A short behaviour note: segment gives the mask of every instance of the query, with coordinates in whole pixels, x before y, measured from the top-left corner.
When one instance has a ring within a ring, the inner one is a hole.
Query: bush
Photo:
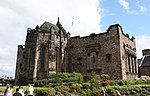
[[[110,87],[109,87],[105,89],[105,92],[109,95],[113,96],[117,96],[116,91],[114,88]]]
[[[78,83],[74,83],[76,84],[72,84],[71,88],[74,89],[79,92],[81,89],[82,85]]]
[[[83,96],[90,96],[91,90],[90,89],[84,89],[82,93],[86,94],[86,95],[83,95]],[[81,96],[82,96],[82,95]]]
[[[133,83],[129,80],[111,80],[110,82],[109,80],[109,85],[112,86],[116,86],[117,85],[121,86],[126,85],[131,85]]]
[[[94,77],[96,80],[100,80],[100,76],[96,74],[94,73],[96,72],[91,71],[93,72],[89,72],[83,75],[85,76],[82,78],[84,78],[84,82],[90,82]]]
[[[91,85],[91,83],[82,83],[82,89],[89,89]]]
[[[34,83],[34,87],[43,87],[44,85],[42,81],[43,80],[39,80]]]
[[[131,81],[127,80],[119,80],[118,85],[122,86],[125,85],[131,85]]]
[[[91,95],[92,96],[98,96],[100,93],[100,89],[96,88],[94,88],[93,90],[92,88]]]
[[[150,84],[150,79],[145,79],[139,78],[141,79],[138,79],[133,83],[138,84]]]
[[[66,84],[64,85],[75,83],[82,83],[83,81],[83,76],[79,73],[74,73],[76,72],[72,73],[61,73],[51,74],[48,76],[47,77],[48,81],[52,86]]]
[[[34,89],[34,94],[35,92],[36,96],[46,96],[50,95],[55,96],[56,92],[53,88],[38,88]]]
[[[75,73],[53,73],[46,77],[48,78],[41,80],[39,80],[34,83],[35,87],[52,86],[51,87],[59,86],[64,84],[65,85],[69,85],[75,83],[82,83],[83,81],[83,75],[82,77],[81,73],[77,73],[73,72]]]
[[[68,78],[64,78],[63,81],[64,82],[68,83],[69,82],[77,82],[78,78],[72,77]]]

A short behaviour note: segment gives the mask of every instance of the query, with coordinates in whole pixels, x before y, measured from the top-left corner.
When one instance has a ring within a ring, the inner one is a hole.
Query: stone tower
[[[65,29],[64,29],[59,21],[59,17],[56,25],[55,25],[48,22],[44,22],[39,28],[38,24],[35,29],[28,28],[27,30],[27,34],[25,44],[24,46],[20,45],[18,47],[17,59],[16,70],[16,78],[15,78],[17,83],[23,83],[27,80],[29,82],[26,82],[27,83],[31,83],[37,80],[37,79],[41,79],[45,77],[49,74],[54,72],[65,71],[66,71],[66,49],[68,40],[70,37],[70,33],[65,31]]]

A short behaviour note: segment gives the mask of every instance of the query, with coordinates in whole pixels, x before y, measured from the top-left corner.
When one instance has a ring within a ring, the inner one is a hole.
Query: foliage
[[[142,78],[135,80],[134,84],[136,85],[139,84],[150,84],[150,79],[145,79]]]
[[[88,83],[82,83],[82,89],[90,89],[91,83],[87,82]]]
[[[43,87],[44,85],[42,81],[43,80],[39,80],[34,83],[34,87]]]
[[[110,82],[109,80],[109,85],[112,86],[116,85],[114,86],[118,85],[120,86],[127,85],[131,85],[133,83],[129,80],[111,80]]]
[[[53,73],[48,76],[47,77],[47,78],[43,80],[39,80],[34,83],[35,86],[37,87],[48,86],[48,85],[52,87],[63,85],[69,85],[75,83],[82,83],[83,81],[83,76],[79,73],[74,73],[76,72],[72,73]]]
[[[79,92],[81,89],[82,85],[78,83],[74,84],[72,84],[71,88],[74,89]]]
[[[42,80],[37,80],[39,81],[35,82],[35,86],[37,86],[45,89],[42,90],[38,89],[35,90],[35,92],[40,95],[37,96],[43,95],[44,96],[55,94],[60,94],[63,96],[98,96],[100,93],[102,89],[103,89],[107,96],[117,96],[118,92],[122,94],[120,95],[128,94],[142,93],[140,92],[143,91],[148,94],[147,90],[142,90],[148,87],[149,89],[150,85],[150,81],[149,79],[141,78],[133,81],[127,80],[109,80],[109,76],[107,74],[103,74],[100,76],[94,73],[95,72],[91,72],[89,73],[84,74],[84,76],[79,73],[58,73],[50,74],[47,78]],[[49,88],[44,88],[47,87]],[[51,88],[52,87],[54,88]]]
[[[100,76],[96,74],[96,73],[92,71],[93,72],[86,72],[88,73],[84,74],[84,78],[83,76],[84,79],[84,82],[88,82],[92,80],[94,78],[98,80],[100,80]]]
[[[95,74],[95,72],[91,72],[84,74],[84,82],[86,83],[90,83],[91,86],[90,87],[91,89],[95,87],[97,88],[100,87],[101,83],[101,80],[99,75]]]
[[[122,94],[125,94],[128,95],[128,94],[135,94],[136,92],[139,92],[140,93],[142,91],[142,88],[140,86],[130,85],[128,86],[128,85],[124,85],[124,86],[107,86],[105,88],[106,93],[108,93],[110,95],[110,94],[116,94],[116,90],[119,90],[120,93]],[[113,95],[112,96],[113,96]],[[115,96],[115,95],[114,96]]]
[[[50,95],[55,96],[56,92],[53,88],[45,88],[41,87],[43,88],[38,88],[34,89],[34,94],[35,92],[36,96],[46,96]]]
[[[93,88],[91,91],[91,96],[98,96],[100,93],[100,89],[96,88]]]

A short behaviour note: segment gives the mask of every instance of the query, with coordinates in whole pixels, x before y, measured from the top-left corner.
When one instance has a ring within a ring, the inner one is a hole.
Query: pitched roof
[[[60,29],[55,25],[46,21],[40,26],[41,31],[42,30],[48,30],[46,31],[51,30],[49,29],[53,26],[55,30],[56,30]]]
[[[150,67],[150,55],[146,55],[144,56],[143,56],[142,60],[141,58],[140,66],[143,67]]]

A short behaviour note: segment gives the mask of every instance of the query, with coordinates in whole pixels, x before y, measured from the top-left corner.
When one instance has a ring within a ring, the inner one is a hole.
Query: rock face
[[[27,81],[27,83],[31,83],[36,81],[36,80],[45,78],[48,74],[55,72],[79,72],[83,73],[87,72],[94,71],[98,74],[107,74],[109,75],[111,79],[133,79],[137,76],[138,70],[137,72],[136,53],[135,39],[134,37],[130,38],[128,34],[125,35],[122,30],[121,26],[119,24],[113,25],[108,28],[107,32],[103,33],[97,34],[94,33],[88,36],[80,37],[81,36],[71,37],[70,39],[70,33],[65,31],[58,19],[58,21],[56,25],[52,24],[48,22],[44,22],[40,27],[38,26],[37,25],[35,29],[28,28],[27,33],[25,44],[24,46],[20,45],[18,46],[18,50],[16,68],[16,73],[15,78],[16,80],[19,84],[25,82],[23,81]]]

